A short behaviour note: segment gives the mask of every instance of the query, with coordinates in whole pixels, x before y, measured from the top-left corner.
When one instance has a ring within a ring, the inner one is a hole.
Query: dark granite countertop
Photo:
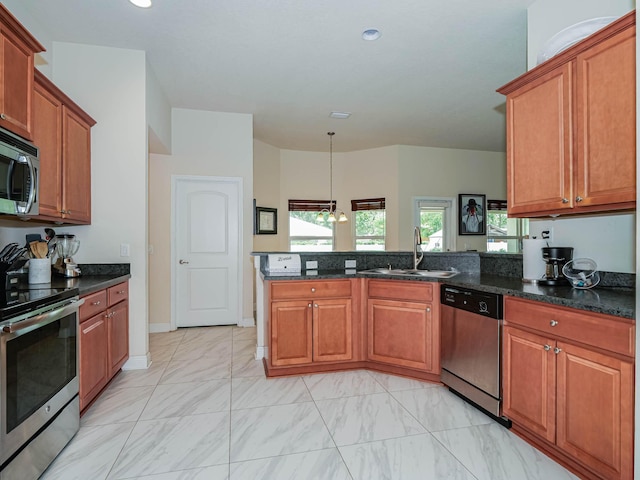
[[[569,286],[543,286],[531,283],[525,283],[520,278],[476,273],[462,273],[447,279],[407,276],[392,276],[384,274],[359,273],[355,270],[346,270],[317,270],[307,271],[303,270],[301,274],[270,274],[262,270],[261,274],[264,280],[300,280],[350,278],[380,278],[392,281],[418,281],[437,282],[450,285],[464,287],[552,304],[631,319],[635,319],[635,289],[618,287],[598,287],[588,290],[575,289]]]
[[[80,296],[82,296],[114,286],[131,278],[130,271],[130,264],[81,264],[80,266],[82,273],[81,277],[69,278],[62,277],[53,273],[51,277],[51,283],[43,284],[29,284],[26,273],[21,279],[17,289],[22,290],[59,289],[77,289]]]

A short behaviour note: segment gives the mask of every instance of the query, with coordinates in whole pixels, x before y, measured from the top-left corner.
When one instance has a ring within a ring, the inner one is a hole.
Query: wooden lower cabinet
[[[317,299],[313,300],[282,301],[272,302],[271,313],[271,365],[278,366],[308,364],[313,362],[334,361],[348,361],[352,359],[352,307],[350,299]]]
[[[98,291],[82,297],[85,302],[80,308],[79,367],[80,391],[80,411],[86,409],[129,358],[128,282],[123,282],[107,289]]]
[[[101,313],[88,319],[80,324],[79,349],[79,360],[80,408],[82,410],[91,402],[106,385],[109,379],[107,364],[107,346],[105,339],[107,336],[107,326],[104,314]]]
[[[507,297],[505,301],[505,319],[503,351],[503,414],[512,420],[516,431],[521,430],[537,446],[561,460],[570,459],[586,478],[629,480],[633,478],[633,432],[634,366],[632,358],[602,348],[617,337],[602,338],[601,345],[590,330],[597,328],[604,322],[609,322],[610,332],[621,332],[625,326],[629,339],[635,328],[630,322],[619,321],[613,317],[584,313],[560,307],[552,308],[531,302]],[[587,339],[595,345],[578,345],[569,338]],[[550,333],[557,327],[564,337]],[[627,347],[629,342],[619,342]]]
[[[400,366],[432,371],[436,360],[433,357],[433,326],[434,322],[430,306],[425,304],[375,299],[368,299],[368,359]]]

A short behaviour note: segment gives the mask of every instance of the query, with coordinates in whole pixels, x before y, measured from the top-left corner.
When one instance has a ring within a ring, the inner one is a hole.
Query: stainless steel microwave
[[[8,131],[0,128],[0,214],[9,214],[23,216],[37,215],[39,211],[39,150],[35,145]]]

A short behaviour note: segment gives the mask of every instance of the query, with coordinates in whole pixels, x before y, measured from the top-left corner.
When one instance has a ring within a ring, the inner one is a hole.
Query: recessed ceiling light
[[[129,0],[132,4],[138,7],[143,8],[149,8],[153,5],[151,0]]]
[[[346,119],[350,117],[351,115],[351,113],[345,112],[331,112],[330,115],[331,118],[340,119]]]
[[[367,29],[363,31],[362,36],[363,40],[369,41],[373,41],[379,39],[381,36],[380,30],[373,28],[369,29]]]

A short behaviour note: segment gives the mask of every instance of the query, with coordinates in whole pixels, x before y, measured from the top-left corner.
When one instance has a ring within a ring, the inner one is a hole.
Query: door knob
[[[183,264],[189,264],[189,261],[183,260],[182,259],[178,261],[180,262],[178,263]]]

